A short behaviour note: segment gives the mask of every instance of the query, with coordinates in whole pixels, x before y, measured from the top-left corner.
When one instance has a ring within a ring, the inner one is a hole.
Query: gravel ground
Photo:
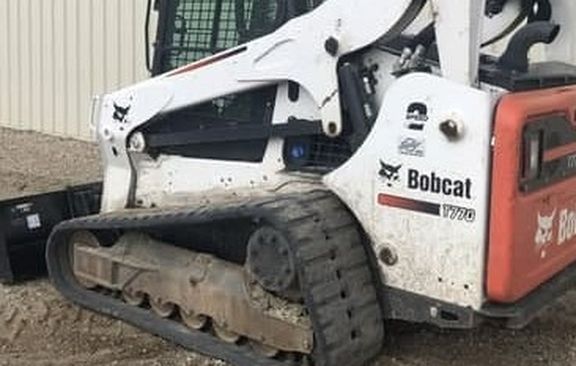
[[[120,322],[80,309],[61,298],[46,280],[38,280],[12,287],[0,286],[0,365],[42,366],[55,365],[127,365],[131,366],[154,365],[178,366],[182,365],[215,366],[224,364],[193,354]],[[466,332],[446,332],[416,326],[394,325],[388,330],[392,335],[383,355],[373,366],[478,366],[543,365],[566,366],[576,365],[576,292],[570,292],[524,331],[510,331],[486,327]],[[0,129],[0,199],[62,188],[67,185],[89,182],[99,178],[100,170],[97,152],[92,144],[49,137],[37,134]]]

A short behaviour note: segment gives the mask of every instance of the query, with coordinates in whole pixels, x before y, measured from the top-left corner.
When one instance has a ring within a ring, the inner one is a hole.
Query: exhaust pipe
[[[556,38],[561,30],[559,25],[544,21],[537,21],[526,25],[513,36],[504,54],[499,58],[498,65],[503,68],[520,72],[527,72],[529,68],[529,52],[533,45],[540,43],[551,44]]]

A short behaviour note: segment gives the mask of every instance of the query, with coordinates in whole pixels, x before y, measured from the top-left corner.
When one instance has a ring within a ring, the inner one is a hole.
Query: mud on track
[[[61,365],[125,365],[208,366],[225,364],[186,351],[125,324],[79,308],[62,299],[46,280],[37,280],[13,287],[0,286],[0,365],[36,366]],[[470,332],[446,332],[414,326],[394,325],[389,331],[393,334],[382,356],[373,366],[484,366],[539,365],[576,366],[576,292],[571,292],[540,317],[527,329],[515,332],[486,327]],[[96,148],[90,144],[29,133],[0,129],[0,199],[62,188],[67,185],[89,182],[99,178],[100,166]]]
[[[161,340],[122,323],[82,309],[63,300],[50,285],[47,281],[37,281],[12,288],[1,288],[0,293],[0,365],[20,365],[24,366],[49,365],[199,365],[206,366],[219,364],[209,360],[200,358],[177,348]]]

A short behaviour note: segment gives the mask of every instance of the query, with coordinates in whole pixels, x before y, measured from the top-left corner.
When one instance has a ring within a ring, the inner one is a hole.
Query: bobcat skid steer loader
[[[576,68],[573,62],[576,6],[573,0],[163,0],[155,3],[160,16],[153,68],[157,77],[100,98],[94,118],[105,169],[100,214],[61,222],[48,238],[46,258],[52,282],[65,297],[85,307],[121,319],[186,347],[240,365],[364,365],[382,350],[387,320],[394,319],[460,329],[473,328],[488,319],[513,328],[522,327],[576,281]],[[530,57],[534,44],[544,44],[543,63]],[[487,52],[497,41],[505,45],[502,53]]]

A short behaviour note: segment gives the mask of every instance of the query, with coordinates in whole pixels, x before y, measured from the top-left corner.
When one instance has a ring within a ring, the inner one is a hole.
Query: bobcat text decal
[[[423,173],[413,169],[408,169],[408,188],[412,190],[418,190],[425,192],[436,194],[440,194],[446,196],[450,196],[459,198],[472,199],[472,180],[468,178],[466,179],[456,179],[443,177],[434,172],[428,173]]]
[[[558,222],[556,233],[556,241],[557,245],[562,245],[576,237],[576,209],[566,209],[559,210],[555,209],[548,214],[538,213],[537,218],[537,230],[534,237],[535,244],[539,247],[543,247],[553,242],[554,236],[555,222]]]
[[[423,173],[415,169],[404,169],[402,164],[396,165],[389,164],[380,159],[380,167],[379,176],[389,188],[399,188],[401,185],[410,190],[417,190],[422,192],[468,200],[472,200],[472,180],[468,178],[462,179],[456,179],[444,177],[435,172]],[[379,205],[391,207],[437,216],[451,220],[472,223],[476,221],[477,215],[476,210],[473,208],[454,204],[433,202],[399,196],[387,193],[379,193],[377,199]]]
[[[560,212],[559,220],[558,241],[558,245],[561,245],[568,241],[572,239],[576,236],[576,211],[565,209]]]

